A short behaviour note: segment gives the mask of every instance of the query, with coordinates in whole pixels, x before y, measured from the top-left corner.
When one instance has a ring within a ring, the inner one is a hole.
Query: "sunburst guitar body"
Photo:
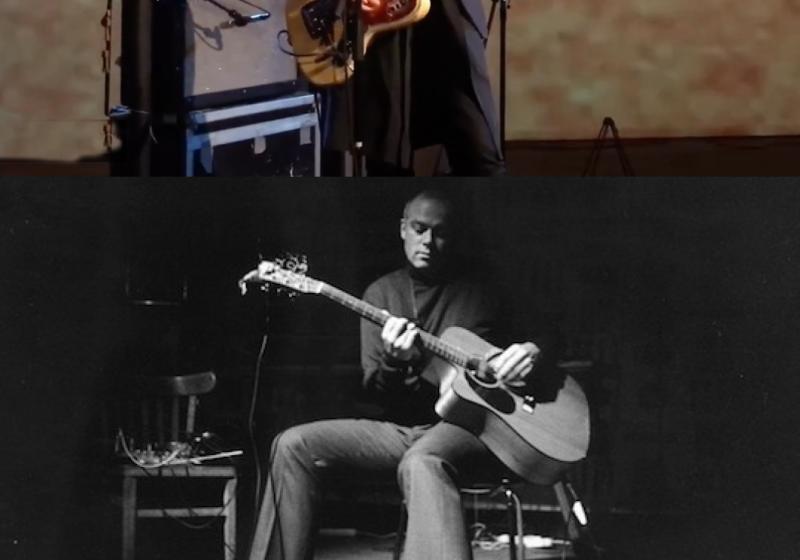
[[[286,7],[287,30],[293,53],[297,58],[299,70],[316,87],[328,87],[342,84],[352,75],[354,67],[351,49],[348,44],[354,37],[347,37],[345,31],[356,27],[351,25],[345,25],[346,14],[355,12],[357,0],[288,0]],[[383,0],[380,9],[373,13],[362,13],[363,30],[363,52],[367,51],[374,38],[380,33],[409,26],[423,19],[430,10],[430,0]]]

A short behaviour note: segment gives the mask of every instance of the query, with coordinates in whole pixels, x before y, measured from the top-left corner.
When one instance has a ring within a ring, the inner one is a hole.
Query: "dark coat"
[[[431,0],[431,11],[423,20],[412,26],[376,36],[357,72],[360,81],[352,80],[344,86],[322,91],[322,115],[323,143],[327,149],[346,150],[353,146],[353,115],[357,117],[366,156],[409,169],[414,149],[443,142],[442,127],[448,124],[441,121],[442,109],[448,102],[447,90],[454,87],[466,92],[474,98],[491,133],[496,152],[500,153],[499,130],[485,55],[487,24],[482,5],[479,0]],[[354,97],[359,110],[348,111],[348,100]]]

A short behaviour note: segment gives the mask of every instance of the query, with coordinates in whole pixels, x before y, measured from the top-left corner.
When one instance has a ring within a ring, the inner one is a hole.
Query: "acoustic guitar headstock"
[[[247,292],[247,284],[258,284],[261,289],[265,290],[272,286],[276,287],[279,293],[285,293],[292,297],[300,293],[320,293],[322,283],[305,275],[308,268],[308,263],[305,255],[297,255],[288,254],[271,260],[264,260],[260,262],[257,268],[244,276],[239,282],[239,286],[243,294]]]

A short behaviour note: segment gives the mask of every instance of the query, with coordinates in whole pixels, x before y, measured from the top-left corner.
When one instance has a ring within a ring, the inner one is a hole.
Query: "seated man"
[[[313,554],[315,516],[322,497],[326,469],[344,470],[357,477],[360,472],[396,474],[409,513],[403,557],[410,559],[440,558],[444,560],[471,559],[471,550],[463,519],[459,486],[480,465],[502,472],[502,465],[476,436],[459,426],[437,419],[434,409],[439,390],[419,376],[431,358],[418,345],[419,329],[437,335],[450,326],[460,326],[483,336],[490,335],[497,317],[493,298],[477,283],[466,277],[450,256],[458,227],[452,204],[440,193],[424,191],[406,204],[400,230],[408,265],[379,279],[367,288],[363,299],[388,313],[388,319],[382,328],[363,320],[361,332],[362,360],[365,388],[386,407],[387,421],[360,419],[327,420],[296,426],[278,435],[273,443],[267,485],[259,513],[250,559],[310,560]],[[510,345],[493,363],[498,378],[507,385],[519,385],[531,372],[541,350],[533,341]]]

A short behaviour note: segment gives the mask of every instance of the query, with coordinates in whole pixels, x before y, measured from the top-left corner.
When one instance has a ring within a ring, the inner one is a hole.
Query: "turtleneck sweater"
[[[379,278],[366,289],[363,300],[396,316],[407,318],[422,330],[437,336],[449,327],[456,326],[464,328],[490,341],[496,329],[497,315],[497,302],[488,289],[478,282],[456,274],[441,274],[436,277],[425,276],[408,266]],[[424,425],[437,421],[434,406],[439,390],[419,376],[432,357],[427,351],[421,350],[416,358],[407,363],[394,360],[386,355],[381,338],[381,327],[362,319],[361,326],[361,356],[364,388],[385,409],[385,419],[403,425]]]

